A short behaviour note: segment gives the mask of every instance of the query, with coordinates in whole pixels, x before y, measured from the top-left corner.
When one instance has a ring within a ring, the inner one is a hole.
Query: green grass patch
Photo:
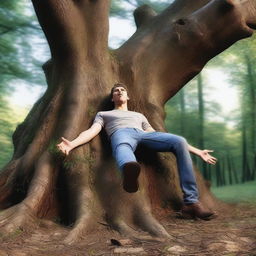
[[[216,197],[224,201],[229,202],[236,203],[245,202],[256,203],[256,181],[252,181],[250,182],[243,183],[241,184],[231,185],[220,187],[215,187],[211,188],[211,190]]]

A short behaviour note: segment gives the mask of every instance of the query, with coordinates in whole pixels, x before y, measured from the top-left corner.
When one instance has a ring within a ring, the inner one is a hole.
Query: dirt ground
[[[215,255],[225,255],[230,256],[239,255],[244,255],[248,256],[256,255],[256,205],[241,204],[233,207],[226,212],[219,212],[217,218],[210,221],[192,220],[179,218],[177,213],[160,220],[172,237],[169,241],[157,241],[142,233],[141,239],[129,239],[121,236],[117,233],[113,231],[104,223],[99,223],[99,227],[97,231],[87,235],[84,239],[71,246],[66,245],[62,242],[67,233],[67,230],[46,227],[42,223],[39,228],[31,232],[19,230],[11,234],[0,237],[0,256],[62,256],[121,255],[152,255],[156,256],[175,255],[197,255],[202,256]]]

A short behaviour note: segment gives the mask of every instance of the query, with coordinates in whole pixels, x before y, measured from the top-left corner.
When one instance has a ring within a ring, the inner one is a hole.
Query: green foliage
[[[0,81],[1,86],[0,91],[2,94],[10,89],[10,81],[16,79],[20,79],[31,82],[43,82],[41,73],[41,79],[36,78],[39,74],[34,67],[39,65],[34,57],[31,42],[33,36],[42,33],[36,21],[35,15],[29,10],[27,3],[23,0],[18,2],[11,0],[5,0],[0,2],[0,57],[0,68],[1,72]]]
[[[248,165],[251,170],[244,170],[244,179],[247,180],[255,179],[256,177],[256,118],[256,73],[255,69],[256,63],[256,35],[249,39],[243,40],[234,45],[226,54],[226,63],[228,59],[232,59],[232,69],[230,63],[227,63],[227,72],[229,72],[233,86],[236,87],[240,94],[241,110],[240,115],[240,119],[237,123],[239,129],[241,130],[243,138],[242,142],[243,148],[243,162],[248,162]]]
[[[40,66],[42,65],[42,61],[37,59],[34,53],[35,46],[42,36],[42,32],[36,20],[35,15],[32,11],[31,4],[29,4],[24,0],[19,1],[11,0],[2,0],[0,3],[0,72],[0,125],[1,132],[0,137],[0,168],[10,159],[13,151],[11,138],[17,124],[22,121],[27,110],[13,109],[9,104],[7,97],[21,84],[28,84],[32,87],[35,83],[40,85],[44,84],[44,76]]]
[[[205,148],[215,149],[214,155],[219,159],[224,176],[228,179],[228,169],[227,158],[230,158],[233,165],[233,171],[236,171],[240,182],[244,172],[243,161],[247,161],[251,169],[251,171],[249,179],[253,179],[253,169],[255,175],[255,168],[254,161],[256,154],[256,128],[255,124],[256,116],[256,78],[255,70],[256,62],[256,36],[239,42],[209,62],[208,69],[217,67],[225,72],[229,77],[229,82],[239,91],[240,99],[240,106],[237,106],[237,110],[227,116],[216,102],[206,102],[207,96],[206,92],[217,88],[212,88],[208,90],[208,82],[203,75],[204,85],[204,110],[205,114],[204,135],[204,142]],[[183,106],[185,113],[181,113],[181,107],[180,92],[171,99],[166,106],[167,116],[166,123],[167,129],[171,132],[179,134],[187,138],[188,142],[198,147],[198,127],[199,119],[196,80],[194,79],[182,89],[185,96],[185,106]],[[212,174],[213,182],[216,175],[216,169],[212,168]],[[242,137],[242,126],[245,130],[245,138]],[[232,121],[232,127],[228,126],[228,122]],[[243,154],[247,155],[247,159],[243,159]],[[246,150],[245,152],[242,146],[244,143]]]
[[[220,121],[223,114],[220,106],[215,102],[208,102],[204,99],[204,110],[205,114],[204,131],[204,147],[207,149],[213,149],[214,151],[213,155],[222,163],[226,161],[227,156],[232,156],[235,160],[236,167],[241,166],[240,161],[241,163],[240,131],[234,128],[229,128],[225,122]],[[180,96],[182,92],[178,92],[166,105],[166,110],[167,114],[166,123],[167,130],[172,133],[181,135],[181,136],[185,137],[190,144],[200,148],[199,119],[199,109],[197,95],[197,89],[196,78],[187,84],[185,88],[182,89],[185,96],[184,104],[182,102]],[[211,180],[215,181],[216,171],[214,166],[211,171]],[[196,158],[197,164],[202,171],[202,161]],[[203,83],[205,92],[208,86],[207,81]],[[185,113],[180,112],[185,108]],[[206,94],[204,98],[208,98]],[[186,106],[180,106],[183,104]]]

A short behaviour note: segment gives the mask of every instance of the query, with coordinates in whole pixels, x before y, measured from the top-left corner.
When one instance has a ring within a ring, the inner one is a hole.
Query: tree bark
[[[108,95],[110,89],[115,82],[122,82],[126,84],[131,98],[129,109],[144,113],[156,130],[165,131],[164,120],[164,104],[193,77],[199,73],[207,61],[240,39],[251,36],[256,24],[256,4],[254,0],[241,1],[235,0],[177,0],[158,16],[149,7],[143,6],[136,10],[134,14],[138,28],[132,37],[119,48],[113,51],[108,50],[108,22],[109,0],[32,0],[37,16],[48,41],[52,57],[43,67],[47,78],[48,88],[44,96],[36,103],[23,124],[18,127],[13,136],[15,151],[13,158],[0,174],[1,191],[0,204],[3,211],[0,218],[3,233],[35,224],[37,218],[59,218],[64,225],[71,225],[72,229],[65,241],[70,244],[77,240],[103,217],[112,228],[123,234],[134,236],[134,230],[131,226],[159,237],[170,237],[157,219],[161,216],[165,216],[174,209],[179,209],[182,204],[182,194],[180,189],[175,157],[171,154],[161,154],[142,149],[138,150],[137,155],[142,165],[142,172],[140,176],[140,191],[132,195],[121,190],[121,180],[111,155],[111,150],[105,134],[98,136],[90,142],[73,150],[68,158],[61,156],[55,146],[59,138],[63,136],[71,140],[90,126],[97,111],[111,108]],[[202,177],[197,173],[197,180],[202,202],[210,208],[216,208],[216,202],[206,186]]]

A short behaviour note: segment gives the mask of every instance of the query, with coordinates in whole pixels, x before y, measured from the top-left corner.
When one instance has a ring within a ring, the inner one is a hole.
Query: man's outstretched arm
[[[97,135],[98,135],[102,128],[102,126],[98,123],[94,123],[89,129],[84,131],[81,133],[80,133],[78,137],[71,141],[67,140],[66,138],[62,137],[61,138],[62,141],[58,144],[57,145],[58,149],[64,153],[66,155],[68,155],[71,150],[80,145],[84,144],[88,142],[92,139]]]
[[[201,150],[188,144],[188,148],[189,152],[190,152],[200,157],[206,162],[210,164],[216,164],[217,160],[217,159],[209,154],[209,152],[213,152],[213,150],[209,150],[205,149],[206,150]]]

